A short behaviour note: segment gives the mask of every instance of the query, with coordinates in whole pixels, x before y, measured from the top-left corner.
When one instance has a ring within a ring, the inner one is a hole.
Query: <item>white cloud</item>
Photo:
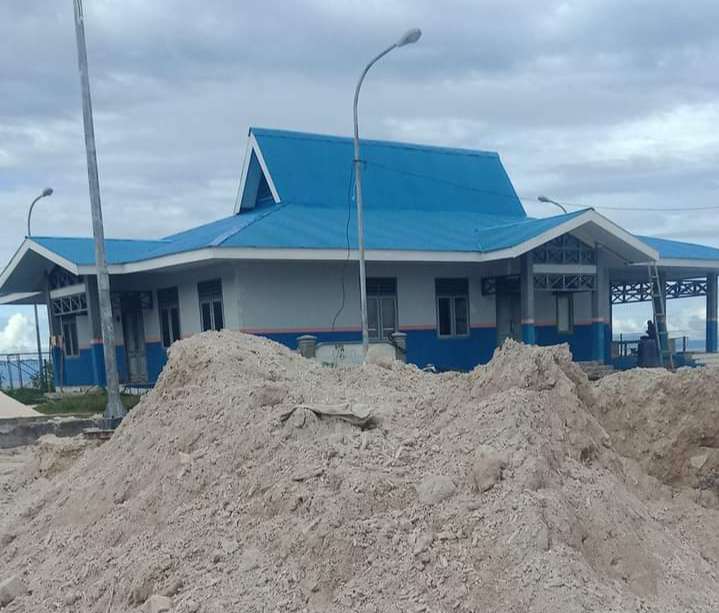
[[[34,350],[35,345],[34,324],[23,313],[14,313],[8,320],[5,326],[0,332],[0,353],[30,352]]]

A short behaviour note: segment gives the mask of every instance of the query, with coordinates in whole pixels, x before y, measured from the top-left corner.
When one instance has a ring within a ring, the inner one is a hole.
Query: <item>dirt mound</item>
[[[659,369],[647,370],[637,369],[612,375],[601,380],[596,388],[595,414],[610,434],[617,450],[622,454],[637,460],[649,474],[671,486],[698,488],[702,490],[701,503],[715,508],[719,507],[719,411],[719,369],[682,369],[674,373]]]
[[[635,485],[636,473],[614,450],[609,437],[590,411],[591,389],[564,347],[540,348],[508,343],[488,366],[467,374],[429,374],[401,364],[328,370],[269,341],[232,332],[206,333],[175,344],[157,387],[143,399],[106,445],[86,452],[72,468],[45,482],[0,525],[0,569],[21,576],[31,592],[10,604],[14,611],[135,611],[152,593],[170,595],[175,611],[612,611],[705,611],[719,608],[716,548],[699,549],[697,532],[675,526],[671,499],[654,501]],[[682,502],[704,526],[719,526],[715,512]]]

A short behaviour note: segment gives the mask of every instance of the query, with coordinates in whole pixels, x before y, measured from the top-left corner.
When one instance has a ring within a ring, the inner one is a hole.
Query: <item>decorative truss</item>
[[[534,287],[536,291],[559,292],[579,292],[594,291],[596,286],[596,275],[581,273],[534,273]],[[511,294],[520,294],[520,275],[510,275],[512,276],[490,277],[482,278],[482,295]]]
[[[564,234],[532,250],[532,259],[534,263],[541,264],[563,264],[592,265],[596,264],[596,253],[594,249],[588,246],[570,234]]]
[[[562,292],[575,292],[594,291],[596,274],[584,274],[580,273],[570,274],[549,273],[545,274],[540,274],[534,273],[534,286],[535,290],[543,291]]]
[[[650,280],[635,282],[611,282],[611,300],[612,304],[622,304],[644,302],[652,301],[652,291],[651,282]],[[667,281],[665,284],[665,293],[666,299],[673,299],[689,297],[702,297],[707,295],[707,283],[706,279],[687,279],[676,281]]]
[[[87,301],[85,292],[66,296],[59,297],[51,300],[52,315],[57,316],[74,315],[87,313]]]
[[[49,281],[50,289],[57,289],[74,285],[81,283],[81,278],[58,266],[55,266],[49,274]]]

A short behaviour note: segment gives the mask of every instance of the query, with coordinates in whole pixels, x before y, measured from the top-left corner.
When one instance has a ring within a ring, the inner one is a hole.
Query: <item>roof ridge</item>
[[[279,203],[255,217],[246,224],[238,228],[227,231],[214,239],[210,242],[210,246],[214,247],[218,247],[228,240],[261,220],[266,218],[280,209],[286,207],[289,203]],[[240,217],[237,213],[236,217]]]
[[[500,158],[498,152],[485,150],[445,146],[378,139],[372,139],[360,138],[362,144],[376,145],[401,149],[420,150],[428,150],[449,155],[455,155]],[[329,142],[352,142],[352,136],[345,136],[269,128],[250,126],[250,133],[265,135],[277,138],[298,139],[308,139]]]
[[[89,236],[61,236],[39,235],[33,235],[25,238],[32,240],[40,239],[63,240],[94,240],[94,238]],[[162,243],[169,242],[166,238],[145,238],[147,239],[139,238],[106,237],[104,237],[104,241],[114,241],[137,242],[153,242]]]

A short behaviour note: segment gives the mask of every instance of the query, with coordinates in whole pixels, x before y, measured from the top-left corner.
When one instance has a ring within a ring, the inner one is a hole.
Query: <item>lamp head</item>
[[[538,201],[544,203],[552,203],[552,202],[549,198],[544,195],[539,195],[537,198]]]
[[[414,28],[407,31],[399,40],[396,44],[397,47],[401,47],[410,44],[416,43],[420,38],[422,34],[421,30],[418,28]]]
[[[41,195],[43,196],[41,197],[47,197],[52,195],[53,193],[53,189],[49,187],[48,187],[44,189]]]

